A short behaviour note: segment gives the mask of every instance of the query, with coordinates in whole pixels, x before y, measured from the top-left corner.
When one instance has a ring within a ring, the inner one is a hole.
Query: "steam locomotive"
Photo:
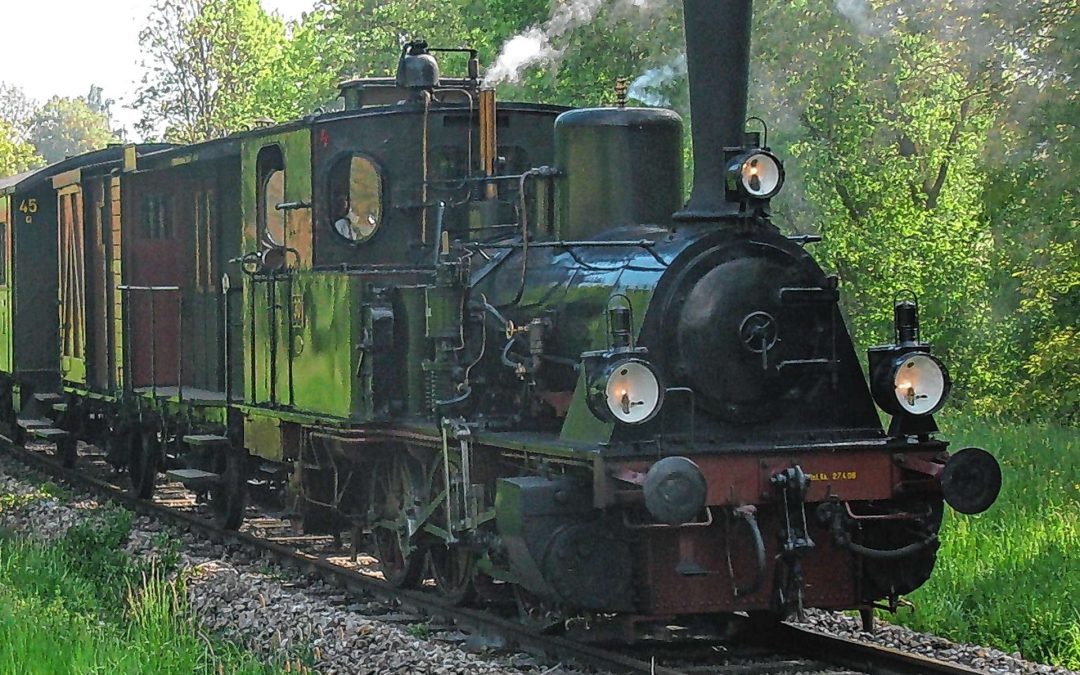
[[[340,85],[345,108],[190,146],[130,145],[105,149],[0,182],[0,418],[13,436],[50,440],[68,465],[79,464],[78,440],[96,443],[142,498],[151,498],[160,472],[196,490],[224,527],[239,528],[250,500],[284,503],[314,532],[351,532],[354,545],[369,544],[389,583],[403,588],[433,577],[439,593],[458,603],[495,588],[512,588],[524,607],[561,617],[584,614],[665,617],[753,612],[779,617],[810,607],[867,609],[883,600],[892,606],[927,579],[935,562],[945,501],[962,514],[983,512],[997,497],[1001,472],[992,455],[972,447],[950,455],[933,419],[951,388],[947,370],[920,335],[917,299],[903,293],[895,300],[895,342],[869,349],[865,375],[840,313],[838,279],[823,272],[807,249],[815,237],[785,235],[770,221],[769,202],[784,186],[783,163],[746,124],[751,0],[684,0],[694,162],[692,192],[683,204],[682,121],[672,110],[618,107],[586,109],[500,102],[483,86],[475,50],[448,56],[420,41],[404,46],[396,78],[365,78]],[[443,77],[437,56],[465,61],[464,77]],[[892,418],[883,430],[878,408]]]

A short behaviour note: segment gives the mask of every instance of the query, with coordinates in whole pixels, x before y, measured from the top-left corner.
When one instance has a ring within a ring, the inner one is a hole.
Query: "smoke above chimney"
[[[679,54],[668,62],[647,70],[631,82],[628,92],[629,97],[648,106],[669,107],[671,103],[670,99],[660,90],[687,74],[687,63],[685,54]]]
[[[536,67],[553,67],[558,65],[566,50],[565,40],[577,29],[596,20],[605,6],[611,6],[614,15],[645,15],[671,4],[674,0],[567,0],[560,2],[556,0],[549,18],[541,24],[532,26],[509,39],[503,46],[498,57],[485,74],[483,85],[489,87],[504,83],[519,83],[528,69]]]

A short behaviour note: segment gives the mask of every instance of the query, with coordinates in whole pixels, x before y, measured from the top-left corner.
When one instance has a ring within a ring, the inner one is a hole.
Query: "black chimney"
[[[739,203],[726,201],[725,185],[727,164],[725,148],[742,147],[747,106],[752,0],[684,0],[685,41],[689,82],[694,165],[694,184],[688,203],[674,217],[679,220],[709,221],[739,213]]]

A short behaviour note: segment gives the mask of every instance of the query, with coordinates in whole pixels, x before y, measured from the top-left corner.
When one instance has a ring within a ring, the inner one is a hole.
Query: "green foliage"
[[[64,488],[51,481],[46,481],[33,490],[22,494],[8,493],[0,494],[0,513],[7,511],[17,510],[35,502],[47,499],[63,499],[71,494]]]
[[[431,635],[431,628],[429,623],[423,622],[425,623],[417,623],[409,624],[406,629],[407,633],[413,637],[423,640],[424,639],[428,639]]]
[[[71,526],[56,546],[68,560],[72,573],[78,577],[91,583],[99,589],[99,602],[108,607],[118,607],[122,605],[127,587],[137,583],[140,571],[123,548],[129,538],[134,513],[118,507],[103,507],[100,512]]]
[[[1003,486],[1000,498],[987,513],[977,516],[946,515],[938,564],[928,584],[910,596],[916,607],[914,614],[903,610],[895,620],[921,631],[927,631],[956,640],[998,647],[1008,652],[1020,651],[1026,658],[1080,670],[1080,576],[1074,572],[1080,568],[1080,443],[1075,430],[1058,426],[1017,424],[971,417],[945,418],[945,432],[962,442],[994,449],[1003,466]]]
[[[20,139],[18,134],[8,122],[0,120],[0,176],[11,176],[37,167],[43,164],[43,160],[35,151],[32,145]]]
[[[67,157],[103,148],[108,144],[119,140],[110,128],[108,115],[100,109],[94,109],[86,98],[53,97],[31,115],[29,122],[28,139],[47,163],[55,163]]]
[[[49,674],[102,672],[117,673],[256,673],[281,672],[264,665],[234,645],[211,639],[202,633],[188,610],[183,582],[165,580],[158,571],[137,577],[132,583],[103,594],[102,579],[119,579],[127,572],[114,570],[86,575],[87,567],[80,564],[75,552],[64,545],[50,546],[9,539],[0,541],[0,672]],[[107,565],[115,562],[110,555],[96,560]],[[85,533],[75,537],[88,544]],[[131,564],[121,564],[121,570],[130,570]],[[118,532],[98,540],[104,542]]]
[[[251,127],[256,120],[272,114],[280,108],[266,83],[277,78],[285,42],[284,27],[280,20],[265,13],[258,0],[157,0],[140,36],[144,48],[146,72],[135,103],[143,115],[138,127],[144,134],[155,136],[162,132],[166,140],[184,143],[193,143],[219,137]]]
[[[181,543],[180,539],[172,535],[167,531],[162,531],[153,537],[153,543],[157,556],[155,564],[155,569],[166,573],[170,573],[176,568],[180,561],[180,553]]]
[[[844,307],[858,344],[865,346],[887,339],[892,295],[909,287],[921,296],[924,334],[944,356],[957,383],[956,398],[979,411],[1076,422],[1077,359],[1075,329],[1078,316],[1075,175],[1080,165],[1075,141],[1075,56],[1067,40],[1077,36],[1078,3],[1074,0],[1025,5],[988,1],[975,13],[961,6],[917,5],[901,1],[877,0],[841,16],[832,2],[803,0],[757,7],[754,109],[772,122],[774,144],[789,160],[789,185],[776,204],[780,224],[796,231],[822,231],[826,240],[815,249],[827,267],[837,272],[845,285]]]

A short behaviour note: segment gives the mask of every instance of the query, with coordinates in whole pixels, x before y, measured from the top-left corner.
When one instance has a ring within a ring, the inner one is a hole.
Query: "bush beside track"
[[[957,641],[990,645],[1009,652],[1019,652],[1027,659],[1080,670],[1080,434],[1073,428],[984,420],[964,415],[943,416],[943,431],[957,441],[952,450],[974,444],[992,450],[1001,462],[1004,482],[998,502],[986,513],[976,517],[946,514],[937,566],[929,582],[908,598],[917,606],[914,613],[904,610],[893,620],[920,631],[936,634]]]

